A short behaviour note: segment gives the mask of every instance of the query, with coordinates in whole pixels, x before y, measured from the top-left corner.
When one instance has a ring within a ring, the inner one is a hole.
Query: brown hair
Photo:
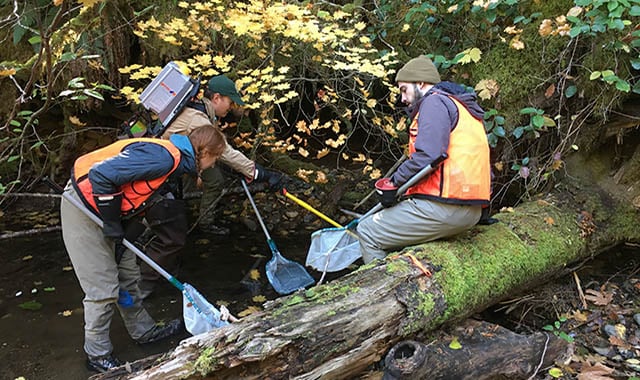
[[[221,131],[217,128],[213,127],[200,127],[191,131],[188,137],[194,149],[194,153],[196,157],[196,165],[199,165],[199,159],[201,154],[206,151],[217,158],[222,155],[226,145],[225,138]],[[198,172],[201,170],[198,167]]]

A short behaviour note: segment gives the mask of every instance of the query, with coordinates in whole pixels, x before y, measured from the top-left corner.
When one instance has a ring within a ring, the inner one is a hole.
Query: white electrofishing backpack
[[[195,79],[182,73],[175,62],[169,62],[143,91],[139,98],[144,109],[137,112],[123,124],[124,133],[128,137],[160,137],[175,118],[192,98],[196,96],[200,87],[201,76]]]

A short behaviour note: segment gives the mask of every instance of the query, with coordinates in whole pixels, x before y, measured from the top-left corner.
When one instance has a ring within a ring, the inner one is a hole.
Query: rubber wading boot
[[[121,362],[111,354],[108,355],[100,356],[93,357],[88,355],[87,362],[87,367],[89,370],[96,371],[102,373],[106,372],[113,368],[119,367],[124,364]]]
[[[156,342],[173,335],[179,332],[183,329],[183,323],[181,319],[175,319],[163,325],[157,325],[147,332],[141,337],[135,341],[139,344],[147,344]]]

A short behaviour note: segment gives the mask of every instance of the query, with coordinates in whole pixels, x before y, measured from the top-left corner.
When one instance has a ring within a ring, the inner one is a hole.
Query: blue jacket
[[[138,180],[148,180],[160,177],[169,172],[173,167],[174,160],[166,149],[159,145],[141,142],[129,145],[118,155],[98,163],[91,168],[88,175],[94,194],[112,194],[117,193],[121,185]],[[195,153],[187,136],[179,135],[171,135],[170,140],[181,152],[180,164],[170,177],[170,181],[178,178],[185,174],[196,175]]]

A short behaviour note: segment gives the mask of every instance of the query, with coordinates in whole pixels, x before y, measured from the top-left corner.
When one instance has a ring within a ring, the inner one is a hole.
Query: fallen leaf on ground
[[[260,308],[253,306],[249,306],[244,310],[239,313],[238,314],[239,317],[244,317],[246,316],[260,311]]]
[[[250,272],[250,278],[253,280],[259,280],[260,278],[260,272],[256,269],[252,269]]]
[[[454,337],[449,345],[449,349],[450,348],[454,350],[458,350],[462,348],[462,346],[459,342],[457,337]]]
[[[610,368],[598,363],[593,366],[587,363],[582,366],[581,372],[577,377],[578,380],[615,380],[607,375],[611,374],[615,370],[612,368]]]
[[[587,295],[585,295],[585,299],[592,302],[595,305],[601,306],[605,306],[609,304],[613,299],[613,295],[605,292],[600,292],[596,290],[592,289],[587,289],[586,291]]]
[[[570,317],[577,321],[582,322],[586,322],[588,319],[588,315],[584,312],[577,310],[575,310],[571,315]]]

